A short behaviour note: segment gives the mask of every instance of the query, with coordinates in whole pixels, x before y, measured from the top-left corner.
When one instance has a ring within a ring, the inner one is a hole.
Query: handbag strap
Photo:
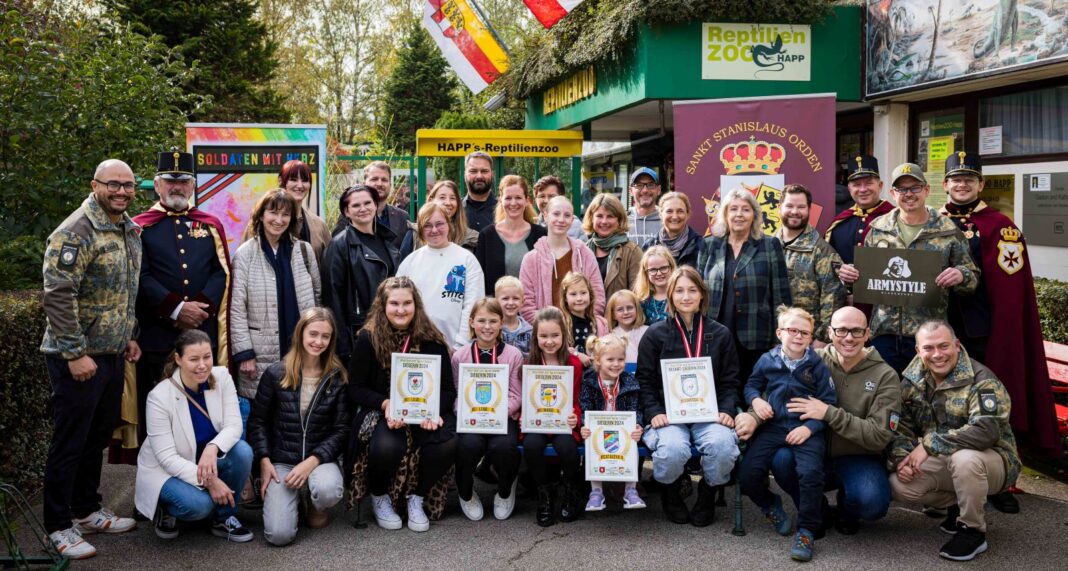
[[[211,420],[210,416],[203,406],[195,400],[189,396],[188,392],[185,390],[183,386],[176,382],[173,378],[169,378],[170,381],[190,403],[194,405],[209,421]]]

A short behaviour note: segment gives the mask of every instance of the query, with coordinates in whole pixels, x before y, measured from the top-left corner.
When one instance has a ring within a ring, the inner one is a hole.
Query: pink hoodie
[[[522,316],[529,322],[533,323],[537,310],[543,307],[553,305],[554,296],[552,290],[553,277],[555,270],[555,258],[549,245],[548,236],[539,239],[532,250],[523,257],[519,278],[524,288],[524,301],[521,311]],[[603,281],[600,275],[595,255],[584,243],[569,237],[572,251],[572,271],[580,272],[587,276],[593,287],[593,299],[596,316],[603,316],[606,302]]]

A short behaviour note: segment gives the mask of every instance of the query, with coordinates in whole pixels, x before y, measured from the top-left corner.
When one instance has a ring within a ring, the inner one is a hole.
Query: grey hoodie
[[[628,228],[627,235],[630,240],[636,244],[643,250],[647,249],[654,242],[658,235],[662,226],[662,222],[658,210],[655,210],[651,213],[645,216],[638,216],[634,208],[631,208],[628,212]]]

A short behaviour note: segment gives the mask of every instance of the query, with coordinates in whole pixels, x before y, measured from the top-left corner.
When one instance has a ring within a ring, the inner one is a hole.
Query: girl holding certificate
[[[349,368],[349,402],[364,409],[354,420],[352,444],[348,456],[356,460],[367,447],[366,469],[367,483],[372,498],[375,519],[382,529],[400,529],[403,519],[394,511],[394,502],[401,498],[391,498],[389,491],[401,488],[395,480],[399,476],[410,482],[411,473],[398,474],[399,468],[411,466],[408,442],[419,448],[418,483],[407,495],[408,528],[414,531],[428,531],[429,519],[424,509],[424,500],[454,462],[456,445],[454,405],[456,394],[451,367],[441,367],[436,385],[440,393],[440,417],[409,426],[401,419],[392,418],[389,398],[391,387],[390,371],[393,353],[410,353],[440,356],[443,363],[450,358],[445,339],[430,321],[414,282],[405,276],[385,279],[379,286],[365,324],[358,334]],[[440,515],[439,506],[433,505],[431,511]],[[434,495],[435,502],[444,500]]]
[[[557,514],[554,510],[556,492],[554,483],[550,483],[549,467],[544,454],[547,445],[552,444],[559,461],[559,468],[554,466],[553,470],[563,470],[563,491],[559,514],[560,521],[571,522],[579,517],[579,507],[576,486],[580,465],[577,444],[579,437],[577,430],[581,411],[577,399],[573,403],[573,410],[566,420],[573,430],[572,434],[557,434],[523,433],[524,455],[531,476],[537,486],[538,499],[536,521],[539,526],[546,527],[556,524]],[[534,337],[527,363],[529,365],[568,366],[573,368],[574,375],[573,394],[577,394],[581,387],[582,365],[577,358],[569,352],[570,336],[563,314],[556,307],[544,307],[536,313],[533,325]]]
[[[335,322],[329,309],[317,307],[304,311],[296,325],[293,336],[294,342],[284,359],[269,366],[261,378],[248,426],[248,438],[259,459],[263,484],[259,493],[263,499],[264,538],[273,545],[282,546],[293,542],[298,529],[298,513],[302,495],[307,491],[305,518],[308,528],[324,528],[329,522],[328,509],[337,504],[343,497],[343,477],[338,462],[347,442],[351,420],[345,387],[347,375],[336,355]]]
[[[455,351],[451,361],[453,376],[459,383],[461,363],[488,364],[508,364],[507,434],[493,434],[462,433],[458,435],[456,462],[456,484],[462,512],[473,522],[483,518],[483,506],[473,488],[474,472],[484,455],[494,468],[498,479],[498,491],[494,498],[494,517],[499,520],[507,519],[514,509],[517,477],[521,458],[518,448],[519,419],[522,397],[522,381],[520,375],[523,359],[519,349],[504,343],[501,332],[504,312],[495,298],[484,298],[475,302],[469,322],[471,335],[475,341]]]
[[[587,352],[593,357],[594,368],[585,371],[579,400],[583,411],[632,411],[636,413],[636,424],[630,435],[635,442],[640,441],[643,432],[641,408],[639,404],[639,386],[633,374],[625,371],[627,339],[613,334],[600,337],[591,337],[587,342]],[[591,490],[585,511],[601,511],[606,507],[602,481],[591,481]],[[625,482],[623,509],[644,509],[646,505],[637,492],[636,482]],[[579,432],[584,440],[589,440],[592,431],[584,425]]]
[[[681,524],[691,522],[698,527],[709,525],[714,519],[714,487],[726,484],[739,453],[733,417],[740,402],[740,384],[738,374],[738,359],[730,331],[704,313],[709,303],[707,290],[699,274],[690,266],[681,266],[672,273],[668,283],[668,319],[651,325],[642,339],[639,348],[637,379],[641,388],[640,398],[644,418],[649,419],[651,427],[644,436],[645,445],[652,451],[654,479],[664,486],[661,495],[664,512],[670,521]],[[672,423],[668,418],[668,406],[678,400],[674,395],[665,395],[661,360],[682,359],[709,359],[719,416],[714,422]],[[680,491],[685,465],[691,456],[691,444],[700,452],[704,478],[698,486],[698,497],[692,511],[688,510]]]

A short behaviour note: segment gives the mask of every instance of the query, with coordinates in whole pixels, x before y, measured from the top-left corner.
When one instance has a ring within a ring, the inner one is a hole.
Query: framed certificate
[[[440,415],[440,376],[441,359],[439,355],[429,355],[405,353],[393,353],[391,361],[390,417],[402,420],[407,424],[419,424],[427,419],[437,419]]]
[[[666,359],[660,361],[668,421],[673,424],[682,424],[712,422],[719,422],[719,412],[710,357],[692,358]]]
[[[459,396],[457,414],[457,432],[462,433],[495,434],[507,434],[509,367],[505,364],[482,364],[460,363],[459,368],[458,388]]]
[[[631,432],[636,428],[636,416],[634,412],[616,412],[586,411],[584,424],[592,432],[585,444],[586,481],[612,481],[635,482],[639,480],[638,443],[631,439]]]
[[[567,423],[567,418],[573,411],[573,394],[574,372],[572,366],[538,366],[528,365],[523,367],[523,397],[521,423],[521,431],[530,433],[567,434],[573,432]]]

